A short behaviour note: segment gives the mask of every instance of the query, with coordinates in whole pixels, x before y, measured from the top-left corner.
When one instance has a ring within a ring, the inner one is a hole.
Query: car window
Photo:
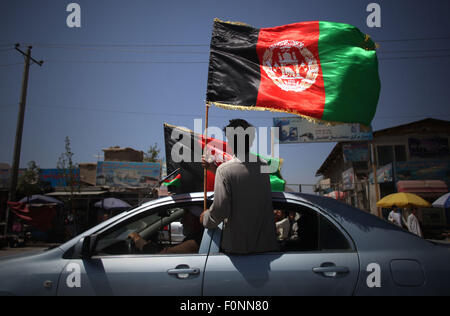
[[[350,244],[346,237],[338,230],[336,226],[331,223],[331,222],[321,215],[320,217],[319,238],[319,244],[321,250],[351,250]]]
[[[283,203],[274,203],[274,214],[278,240],[282,252],[328,251],[333,251],[342,250],[346,251],[352,249],[349,242],[342,232],[331,222],[323,215],[312,209],[299,205]]]
[[[200,245],[203,229],[196,216],[200,212],[197,206],[190,205],[183,207],[164,207],[156,209],[152,209],[149,213],[134,217],[130,220],[115,226],[101,234],[97,239],[95,250],[95,255],[100,256],[138,254],[162,254],[185,253],[198,253],[198,249]]]

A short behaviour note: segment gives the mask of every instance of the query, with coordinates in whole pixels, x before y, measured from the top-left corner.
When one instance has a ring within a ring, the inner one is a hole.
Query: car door
[[[105,249],[111,249],[103,245],[114,244],[115,239],[119,241],[128,236],[130,232],[139,228],[142,235],[148,230],[154,230],[158,232],[155,228],[168,226],[171,222],[180,219],[175,211],[164,217],[160,218],[161,210],[153,210],[148,214],[140,215],[135,221],[132,217],[100,233],[96,245],[100,250],[90,258],[80,259],[74,258],[69,260],[61,275],[58,288],[58,295],[168,295],[185,296],[202,294],[202,282],[207,255],[210,246],[211,238],[207,231],[204,232],[198,252],[183,254],[165,254],[121,253],[120,248],[115,248],[113,252],[108,253]]]
[[[230,255],[222,253],[219,249],[221,233],[220,227],[214,231],[210,254],[205,271],[204,290],[204,295],[250,295],[254,296],[293,295],[352,295],[357,284],[359,265],[358,256],[351,241],[346,234],[327,217],[319,213],[317,209],[307,209],[302,206],[289,205],[285,203],[280,206],[289,211],[295,210],[310,214],[307,221],[308,216],[303,215],[303,227],[300,232],[301,238],[296,240],[292,238],[286,241],[281,252],[246,255]],[[311,241],[304,240],[297,242],[302,238],[317,234],[317,239]],[[282,245],[284,241],[280,241]]]
[[[58,288],[58,295],[130,295],[136,296],[143,295],[174,295],[178,296],[201,295],[203,272],[206,260],[206,254],[196,254],[192,255],[154,255],[144,256],[140,255],[126,256],[95,257],[87,260],[71,260],[62,273]]]

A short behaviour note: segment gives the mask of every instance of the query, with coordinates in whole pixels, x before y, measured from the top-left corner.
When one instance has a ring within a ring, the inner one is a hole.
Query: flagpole
[[[206,158],[207,149],[207,138],[208,120],[209,106],[210,105],[206,104],[205,127],[205,145],[204,150],[205,160],[207,157]],[[207,168],[205,165],[204,172],[204,211],[208,210],[207,209]]]

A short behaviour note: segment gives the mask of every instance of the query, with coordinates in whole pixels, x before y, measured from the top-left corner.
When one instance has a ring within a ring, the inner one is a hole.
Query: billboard
[[[440,158],[438,157],[446,156],[450,154],[448,138],[444,137],[434,137],[430,138],[409,138],[408,143],[410,155],[411,157],[432,158]]]
[[[46,182],[47,182],[53,187],[63,187],[67,186],[66,180],[64,177],[62,170],[56,169],[41,169],[40,176],[41,181]],[[80,178],[80,172],[79,168],[77,168],[73,170],[75,178],[75,180],[78,185]]]
[[[66,182],[63,175],[60,170],[55,168],[53,169],[40,169],[39,177],[42,182],[47,183],[53,188],[58,187],[67,186]],[[0,169],[0,189],[9,189],[11,181],[11,169]],[[79,181],[79,175],[80,173],[79,168],[74,169],[75,180],[78,184]],[[18,180],[22,176],[23,172],[28,169],[19,169],[18,176]]]
[[[369,161],[369,151],[368,144],[366,143],[361,143],[355,142],[353,143],[347,143],[342,145],[342,148],[344,160],[345,163],[350,162],[354,162]]]
[[[446,160],[437,160],[435,161],[418,161],[396,162],[395,165],[395,177],[396,181],[405,180],[441,180],[445,181],[449,186],[450,182],[450,161]]]
[[[355,186],[355,175],[354,170],[353,168],[349,168],[342,173],[343,186],[343,190],[346,191],[350,190],[354,190]]]
[[[279,128],[279,140],[280,144],[293,143],[316,142],[329,142],[352,141],[365,141],[374,139],[373,138],[371,127],[366,130],[359,124],[350,124],[328,125],[326,123],[318,122],[312,122],[300,117],[286,117],[282,118],[273,118],[273,125]]]
[[[379,184],[382,183],[392,182],[393,180],[393,170],[392,163],[387,164],[387,165],[380,167],[377,168],[377,181]],[[373,171],[369,176],[370,183],[372,184],[376,183],[374,181]]]
[[[119,187],[128,188],[141,188],[150,187],[158,184],[160,178],[161,164],[159,163],[124,162],[110,161],[102,161],[97,163],[97,168],[96,185],[101,186]]]

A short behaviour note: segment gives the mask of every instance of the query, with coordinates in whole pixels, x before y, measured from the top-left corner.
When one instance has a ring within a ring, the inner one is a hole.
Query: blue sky
[[[217,17],[224,20],[241,21],[259,28],[313,20],[323,20],[353,24],[379,43],[379,69],[382,88],[378,107],[372,126],[376,130],[429,117],[450,120],[450,109],[447,93],[449,85],[448,75],[450,68],[450,2],[446,0],[404,1],[322,0],[312,1],[294,0],[263,1],[249,0],[181,0],[149,1],[83,0],[75,1],[81,6],[81,28],[68,28],[66,6],[73,1],[52,0],[5,0],[0,3],[0,160],[11,165],[23,68],[23,57],[12,48],[14,43],[33,44],[33,56],[45,62],[43,67],[31,66],[22,148],[21,167],[25,167],[28,161],[35,160],[41,168],[55,168],[59,156],[64,150],[64,138],[70,136],[75,162],[95,162],[103,148],[116,145],[145,151],[156,142],[163,148],[163,122],[194,128],[194,118],[204,118],[209,46],[213,19]],[[334,143],[320,144],[292,144],[280,146],[280,156],[284,158],[282,173],[288,183],[315,184],[317,180],[314,175],[333,147]],[[273,113],[230,111],[217,108],[210,108],[210,125],[222,127],[232,118],[241,117],[258,126],[268,126],[272,124]],[[381,28],[368,28],[366,6],[373,2],[381,5]]]

